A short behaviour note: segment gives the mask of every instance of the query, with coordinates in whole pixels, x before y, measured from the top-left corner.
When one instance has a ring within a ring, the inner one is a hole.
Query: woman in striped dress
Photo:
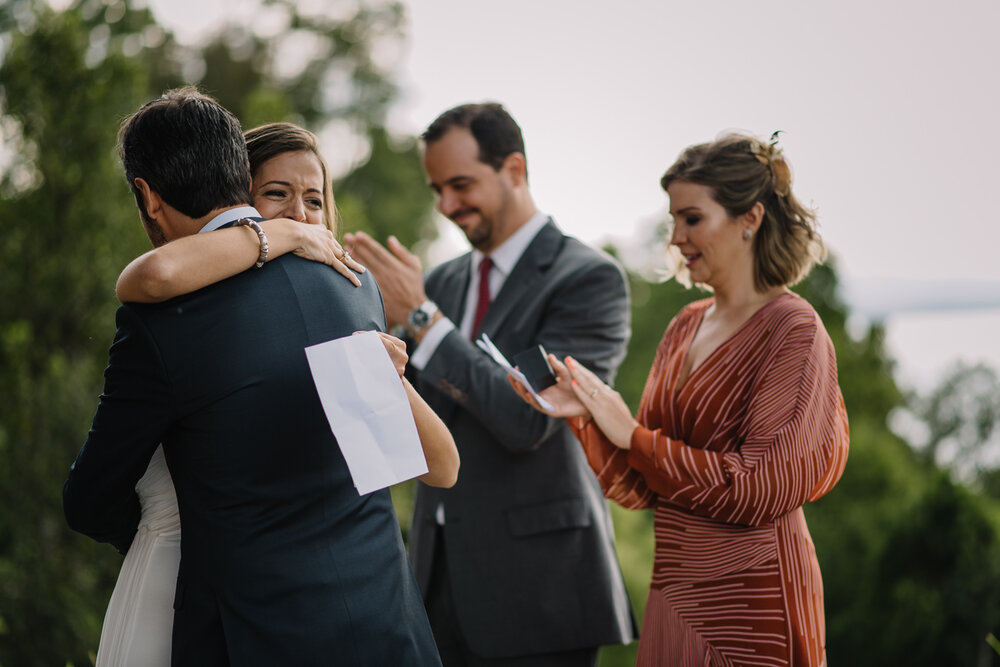
[[[834,347],[811,305],[788,290],[824,254],[812,214],[790,192],[790,172],[779,147],[745,135],[727,135],[713,142],[689,147],[662,178],[674,221],[671,241],[691,281],[711,288],[714,296],[688,305],[671,321],[660,344],[635,419],[619,395],[571,358],[562,363],[550,356],[560,382],[542,394],[574,429],[607,496],[627,508],[653,508],[656,517],[654,570],[638,650],[639,666],[826,665],[822,579],[801,506],[829,492],[843,472],[848,450],[848,421],[838,382]]]

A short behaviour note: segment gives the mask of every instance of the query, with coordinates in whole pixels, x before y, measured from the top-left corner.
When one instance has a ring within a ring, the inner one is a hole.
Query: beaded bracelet
[[[234,226],[248,226],[255,231],[259,239],[260,246],[260,250],[258,258],[255,264],[255,268],[259,268],[263,266],[267,258],[269,247],[267,238],[262,228],[258,222],[250,218],[241,218],[234,223]]]

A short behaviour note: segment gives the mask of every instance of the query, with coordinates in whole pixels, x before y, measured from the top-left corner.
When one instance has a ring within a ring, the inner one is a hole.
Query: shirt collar
[[[494,268],[498,270],[502,276],[508,276],[534,238],[549,219],[548,214],[538,212],[525,223],[513,234],[489,254]],[[480,250],[473,250],[473,269],[477,271],[484,255]]]
[[[202,228],[198,233],[203,233],[216,230],[225,225],[245,217],[261,218],[259,212],[253,206],[240,206],[225,210],[217,215]]]

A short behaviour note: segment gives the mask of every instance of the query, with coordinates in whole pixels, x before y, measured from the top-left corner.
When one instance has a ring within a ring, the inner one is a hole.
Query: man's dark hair
[[[501,167],[506,157],[513,153],[519,153],[526,156],[523,137],[519,126],[501,104],[492,102],[473,104],[464,104],[445,111],[435,119],[421,136],[426,146],[440,139],[449,130],[455,127],[466,129],[473,135],[479,147],[479,160],[498,171]]]
[[[245,140],[238,120],[215,100],[189,86],[168,91],[159,98],[148,103],[123,122],[118,135],[118,149],[127,179],[144,219],[147,214],[144,199],[134,183],[135,178],[141,178],[168,204],[190,218],[201,218],[215,209],[252,203],[250,192],[250,174]]]

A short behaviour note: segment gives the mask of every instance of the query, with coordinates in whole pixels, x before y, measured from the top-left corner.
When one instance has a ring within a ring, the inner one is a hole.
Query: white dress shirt
[[[207,223],[198,233],[203,233],[216,230],[228,223],[238,220],[245,217],[262,218],[259,212],[253,206],[242,206],[228,209],[220,213]]]

